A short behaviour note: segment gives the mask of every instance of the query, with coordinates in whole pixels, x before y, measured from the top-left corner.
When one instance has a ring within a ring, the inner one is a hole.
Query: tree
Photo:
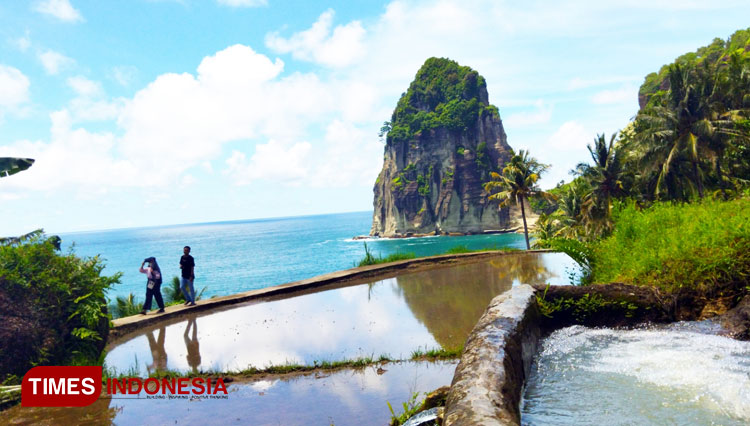
[[[593,144],[587,146],[594,164],[580,163],[575,170],[588,182],[591,189],[584,197],[581,212],[588,235],[599,235],[612,228],[611,216],[612,198],[625,194],[622,179],[624,172],[618,150],[614,147],[617,134],[611,136],[608,144],[604,134],[598,135]]]
[[[484,184],[484,190],[491,194],[488,199],[500,202],[500,208],[515,202],[520,204],[524,228],[524,232],[527,249],[530,249],[527,221],[525,215],[525,200],[538,197],[551,198],[551,194],[540,190],[537,185],[540,175],[549,168],[549,165],[540,163],[535,159],[529,156],[527,151],[521,150],[518,154],[513,156],[508,164],[503,168],[502,175],[492,171],[490,181]]]
[[[35,159],[26,158],[4,157],[0,157],[0,177],[3,177],[11,175],[27,169],[34,163]]]
[[[734,109],[744,96],[732,94],[737,91],[746,93],[748,89],[727,90],[738,80],[744,79],[740,65],[733,65],[729,70],[719,69],[719,65],[704,62],[702,66],[695,67],[675,65],[670,66],[668,71],[669,89],[667,93],[649,102],[649,106],[637,116],[636,131],[643,149],[644,166],[655,171],[654,197],[658,199],[664,193],[671,199],[688,197],[685,189],[695,188],[699,197],[703,197],[707,171],[714,170],[720,182],[724,180],[720,167],[730,139],[747,141],[750,135],[736,124],[743,119],[746,111]],[[714,159],[708,167],[705,160]]]

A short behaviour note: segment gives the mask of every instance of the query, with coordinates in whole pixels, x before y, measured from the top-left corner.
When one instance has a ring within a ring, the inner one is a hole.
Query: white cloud
[[[133,81],[138,71],[136,67],[132,66],[118,66],[112,68],[111,74],[111,78],[115,80],[119,84],[124,87],[129,86]]]
[[[78,96],[93,97],[102,95],[103,91],[100,83],[90,80],[85,77],[81,76],[75,76],[67,79],[67,84],[76,92]]]
[[[598,92],[592,96],[591,100],[594,104],[601,105],[629,103],[635,103],[638,95],[638,88],[621,88],[623,89],[611,90],[605,90]]]
[[[277,53],[292,53],[294,58],[314,62],[333,67],[340,67],[349,65],[365,55],[365,48],[363,41],[365,30],[359,21],[353,21],[345,25],[339,25],[332,30],[334,11],[330,9],[319,16],[318,20],[309,29],[294,34],[288,38],[283,38],[277,33],[268,34],[265,41],[266,45]]]
[[[37,55],[47,73],[54,76],[64,69],[72,66],[75,62],[74,60],[59,53],[51,50],[48,50]]]
[[[20,156],[34,158],[33,173],[21,173],[14,179],[9,181],[6,187],[11,193],[22,193],[26,190],[51,190],[69,185],[73,186],[84,192],[98,191],[120,186],[134,186],[143,181],[141,176],[142,170],[138,170],[130,161],[114,159],[113,151],[116,141],[115,136],[107,132],[98,133],[72,127],[72,120],[67,110],[61,110],[50,114],[52,124],[50,142],[19,141],[9,145],[0,147],[0,156]]]
[[[112,101],[106,100],[104,91],[100,83],[95,81],[90,80],[82,76],[76,76],[67,79],[67,83],[76,93],[78,96],[70,101],[68,109],[72,123],[91,121],[103,121],[116,119],[123,107],[124,101],[120,99]]]
[[[334,120],[326,128],[323,149],[320,151],[309,181],[312,186],[321,187],[343,187],[365,185],[371,185],[382,164],[382,157],[383,146],[372,133],[363,130],[348,122]]]
[[[0,113],[5,109],[12,109],[28,101],[29,99],[29,91],[30,81],[21,71],[13,67],[0,64]]]
[[[37,3],[34,9],[35,11],[52,16],[64,22],[80,22],[85,21],[79,11],[74,8],[68,0],[46,0],[37,2]]]
[[[593,134],[585,129],[583,125],[575,121],[568,121],[563,124],[549,139],[546,146],[553,149],[560,150],[567,150],[585,148],[589,144],[593,137]]]
[[[267,5],[267,0],[217,0],[218,3],[226,6],[233,7],[254,7],[263,6]]]
[[[23,52],[27,51],[31,45],[30,32],[27,30],[24,36],[18,38],[12,41],[16,48]]]
[[[233,151],[231,156],[226,161],[228,168],[227,172],[237,185],[244,185],[260,179],[271,180],[294,185],[300,183],[308,174],[307,158],[311,149],[311,144],[307,142],[297,143],[287,148],[277,141],[272,140],[265,144],[257,144],[255,152],[248,162],[244,153],[237,151]]]
[[[549,122],[552,115],[552,106],[538,99],[534,104],[537,110],[533,111],[527,111],[511,114],[502,120],[506,128],[511,127],[516,127],[536,125]]]

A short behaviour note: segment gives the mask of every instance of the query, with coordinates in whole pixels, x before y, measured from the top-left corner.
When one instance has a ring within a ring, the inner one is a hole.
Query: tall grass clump
[[[730,201],[709,200],[688,204],[657,203],[645,210],[640,210],[633,204],[627,205],[616,213],[614,230],[610,236],[593,245],[592,280],[599,283],[620,282],[655,286],[668,291],[675,291],[682,288],[693,289],[709,289],[717,285],[746,281],[750,275],[750,199],[737,199]]]
[[[367,246],[366,242],[364,245],[365,251],[365,256],[361,259],[357,265],[358,267],[365,266],[386,263],[404,260],[413,259],[417,256],[413,253],[396,253],[383,257],[380,255],[374,255]]]

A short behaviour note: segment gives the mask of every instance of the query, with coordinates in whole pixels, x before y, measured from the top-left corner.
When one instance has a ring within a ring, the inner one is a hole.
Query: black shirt
[[[182,256],[180,261],[181,269],[181,273],[182,277],[188,279],[192,278],[193,274],[193,269],[195,265],[194,259],[190,254]]]

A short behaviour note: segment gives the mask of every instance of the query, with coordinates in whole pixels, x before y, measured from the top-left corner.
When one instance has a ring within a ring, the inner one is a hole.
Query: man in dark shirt
[[[181,276],[180,283],[180,287],[184,296],[185,296],[186,301],[185,305],[194,306],[195,304],[194,277],[195,279],[194,271],[195,263],[193,257],[189,254],[191,250],[190,246],[185,246],[183,250],[184,253],[180,260]]]

